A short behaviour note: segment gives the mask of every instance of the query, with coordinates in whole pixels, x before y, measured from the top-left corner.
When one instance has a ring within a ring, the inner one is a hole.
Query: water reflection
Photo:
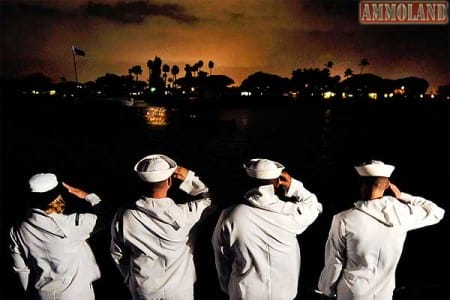
[[[167,126],[168,122],[168,117],[167,108],[163,107],[155,106],[149,106],[145,108],[144,113],[144,119],[146,120],[147,124],[154,126]]]
[[[231,110],[224,110],[219,112],[218,115],[218,119],[224,122],[228,122],[233,123],[233,125],[237,128],[241,130],[244,130],[248,128],[250,121],[250,111],[247,109],[235,109]]]

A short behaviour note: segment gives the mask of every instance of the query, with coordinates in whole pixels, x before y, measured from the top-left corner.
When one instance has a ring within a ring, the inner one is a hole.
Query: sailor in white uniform
[[[252,159],[243,166],[250,177],[256,179],[256,186],[244,195],[244,203],[225,209],[222,213],[216,225],[212,240],[218,277],[221,289],[228,294],[230,299],[248,299],[252,300],[277,299],[289,300],[296,298],[300,271],[300,250],[297,237],[311,225],[322,211],[322,205],[317,201],[317,197],[305,188],[301,182],[291,177],[280,163],[266,159]],[[291,201],[284,201],[279,198],[278,192],[287,197]]]
[[[87,193],[63,183],[68,192],[81,199],[85,199],[93,208],[92,213],[74,214],[67,215],[63,214],[65,205],[61,195],[61,187],[55,175],[50,173],[40,173],[30,177],[29,184],[31,190],[29,203],[31,207],[25,219],[19,225],[11,227],[10,236],[10,250],[13,260],[14,271],[18,274],[22,285],[26,293],[27,299],[51,299],[66,300],[95,299],[92,282],[100,278],[100,272],[93,254],[87,240],[98,226],[100,221],[98,217],[101,199],[96,195]]]
[[[361,178],[361,200],[355,203],[353,208],[334,215],[325,250],[325,263],[319,279],[318,288],[319,292],[329,296],[337,296],[338,300],[392,299],[395,286],[395,271],[401,255],[405,239],[408,231],[438,223],[444,217],[444,210],[429,200],[402,192],[388,180],[395,167],[379,161],[372,161],[366,164],[354,167]],[[384,196],[386,190],[390,190],[394,196]]]
[[[134,299],[159,299],[172,300],[179,299],[188,300],[194,297],[193,288],[196,278],[196,273],[193,258],[193,244],[190,238],[191,230],[201,218],[206,209],[211,206],[211,200],[208,195],[208,189],[202,181],[192,171],[179,166],[170,158],[161,154],[155,154],[144,157],[136,164],[134,169],[142,180],[148,183],[149,194],[136,201],[133,207],[118,211],[113,221],[112,227],[111,254],[113,259],[120,271]],[[179,205],[167,195],[168,191],[172,187],[174,179],[182,180],[179,189],[199,199]]]

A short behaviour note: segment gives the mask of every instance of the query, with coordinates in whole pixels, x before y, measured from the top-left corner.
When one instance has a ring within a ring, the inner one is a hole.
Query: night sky
[[[394,79],[412,76],[428,79],[431,90],[450,82],[449,57],[449,25],[360,25],[358,21],[358,1],[350,0],[232,0],[210,1],[191,0],[177,1],[153,1],[79,0],[65,1],[59,0],[25,1],[1,0],[1,75],[6,78],[41,72],[58,82],[62,76],[69,80],[74,80],[71,44],[86,52],[86,56],[77,58],[79,81],[84,82],[95,79],[107,73],[123,75],[134,65],[140,65],[143,70],[142,79],[148,79],[147,61],[159,55],[164,64],[180,66],[179,78],[184,76],[184,65],[203,60],[205,64],[202,70],[209,71],[207,67],[209,59],[215,62],[213,74],[224,74],[232,78],[237,85],[254,72],[261,71],[290,78],[293,70],[300,68],[322,67],[329,61],[335,62],[330,74],[344,77],[344,69],[351,68],[355,74],[360,72],[359,61],[366,57],[371,64],[363,70],[385,78]]]

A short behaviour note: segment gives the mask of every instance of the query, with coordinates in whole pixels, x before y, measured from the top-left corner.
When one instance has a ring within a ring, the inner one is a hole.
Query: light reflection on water
[[[187,122],[191,124],[199,123],[204,124],[211,123],[230,126],[231,124],[235,129],[246,130],[251,124],[251,112],[247,109],[217,110],[213,110],[205,111],[194,109],[193,110],[189,109],[185,110],[181,109],[172,109],[162,106],[146,106],[143,110],[142,115],[145,122],[149,125],[159,127],[164,127],[176,121],[181,122],[179,121]]]
[[[149,106],[145,108],[144,113],[144,118],[147,124],[154,126],[167,126],[168,124],[168,112],[167,108],[163,107],[155,106]]]

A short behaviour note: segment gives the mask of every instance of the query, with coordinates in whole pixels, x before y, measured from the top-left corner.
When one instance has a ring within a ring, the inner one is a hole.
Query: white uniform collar
[[[170,214],[167,208],[171,206],[176,206],[175,202],[169,198],[163,198],[159,199],[143,197],[136,202],[136,206],[138,210],[143,212],[147,215],[151,217],[159,220],[163,222],[172,226],[176,230],[180,229],[183,225],[181,221],[176,219],[176,216]]]
[[[286,201],[282,201],[275,193],[274,185],[268,185],[260,186],[249,191],[244,195],[244,198],[248,204],[254,207],[265,210],[285,215],[291,215],[297,213],[298,207],[294,203]]]
[[[390,204],[385,197],[381,197],[383,198],[366,201],[358,201],[354,203],[355,208],[370,216],[385,225],[389,227],[393,227],[392,216],[390,216],[388,212],[391,205]]]

